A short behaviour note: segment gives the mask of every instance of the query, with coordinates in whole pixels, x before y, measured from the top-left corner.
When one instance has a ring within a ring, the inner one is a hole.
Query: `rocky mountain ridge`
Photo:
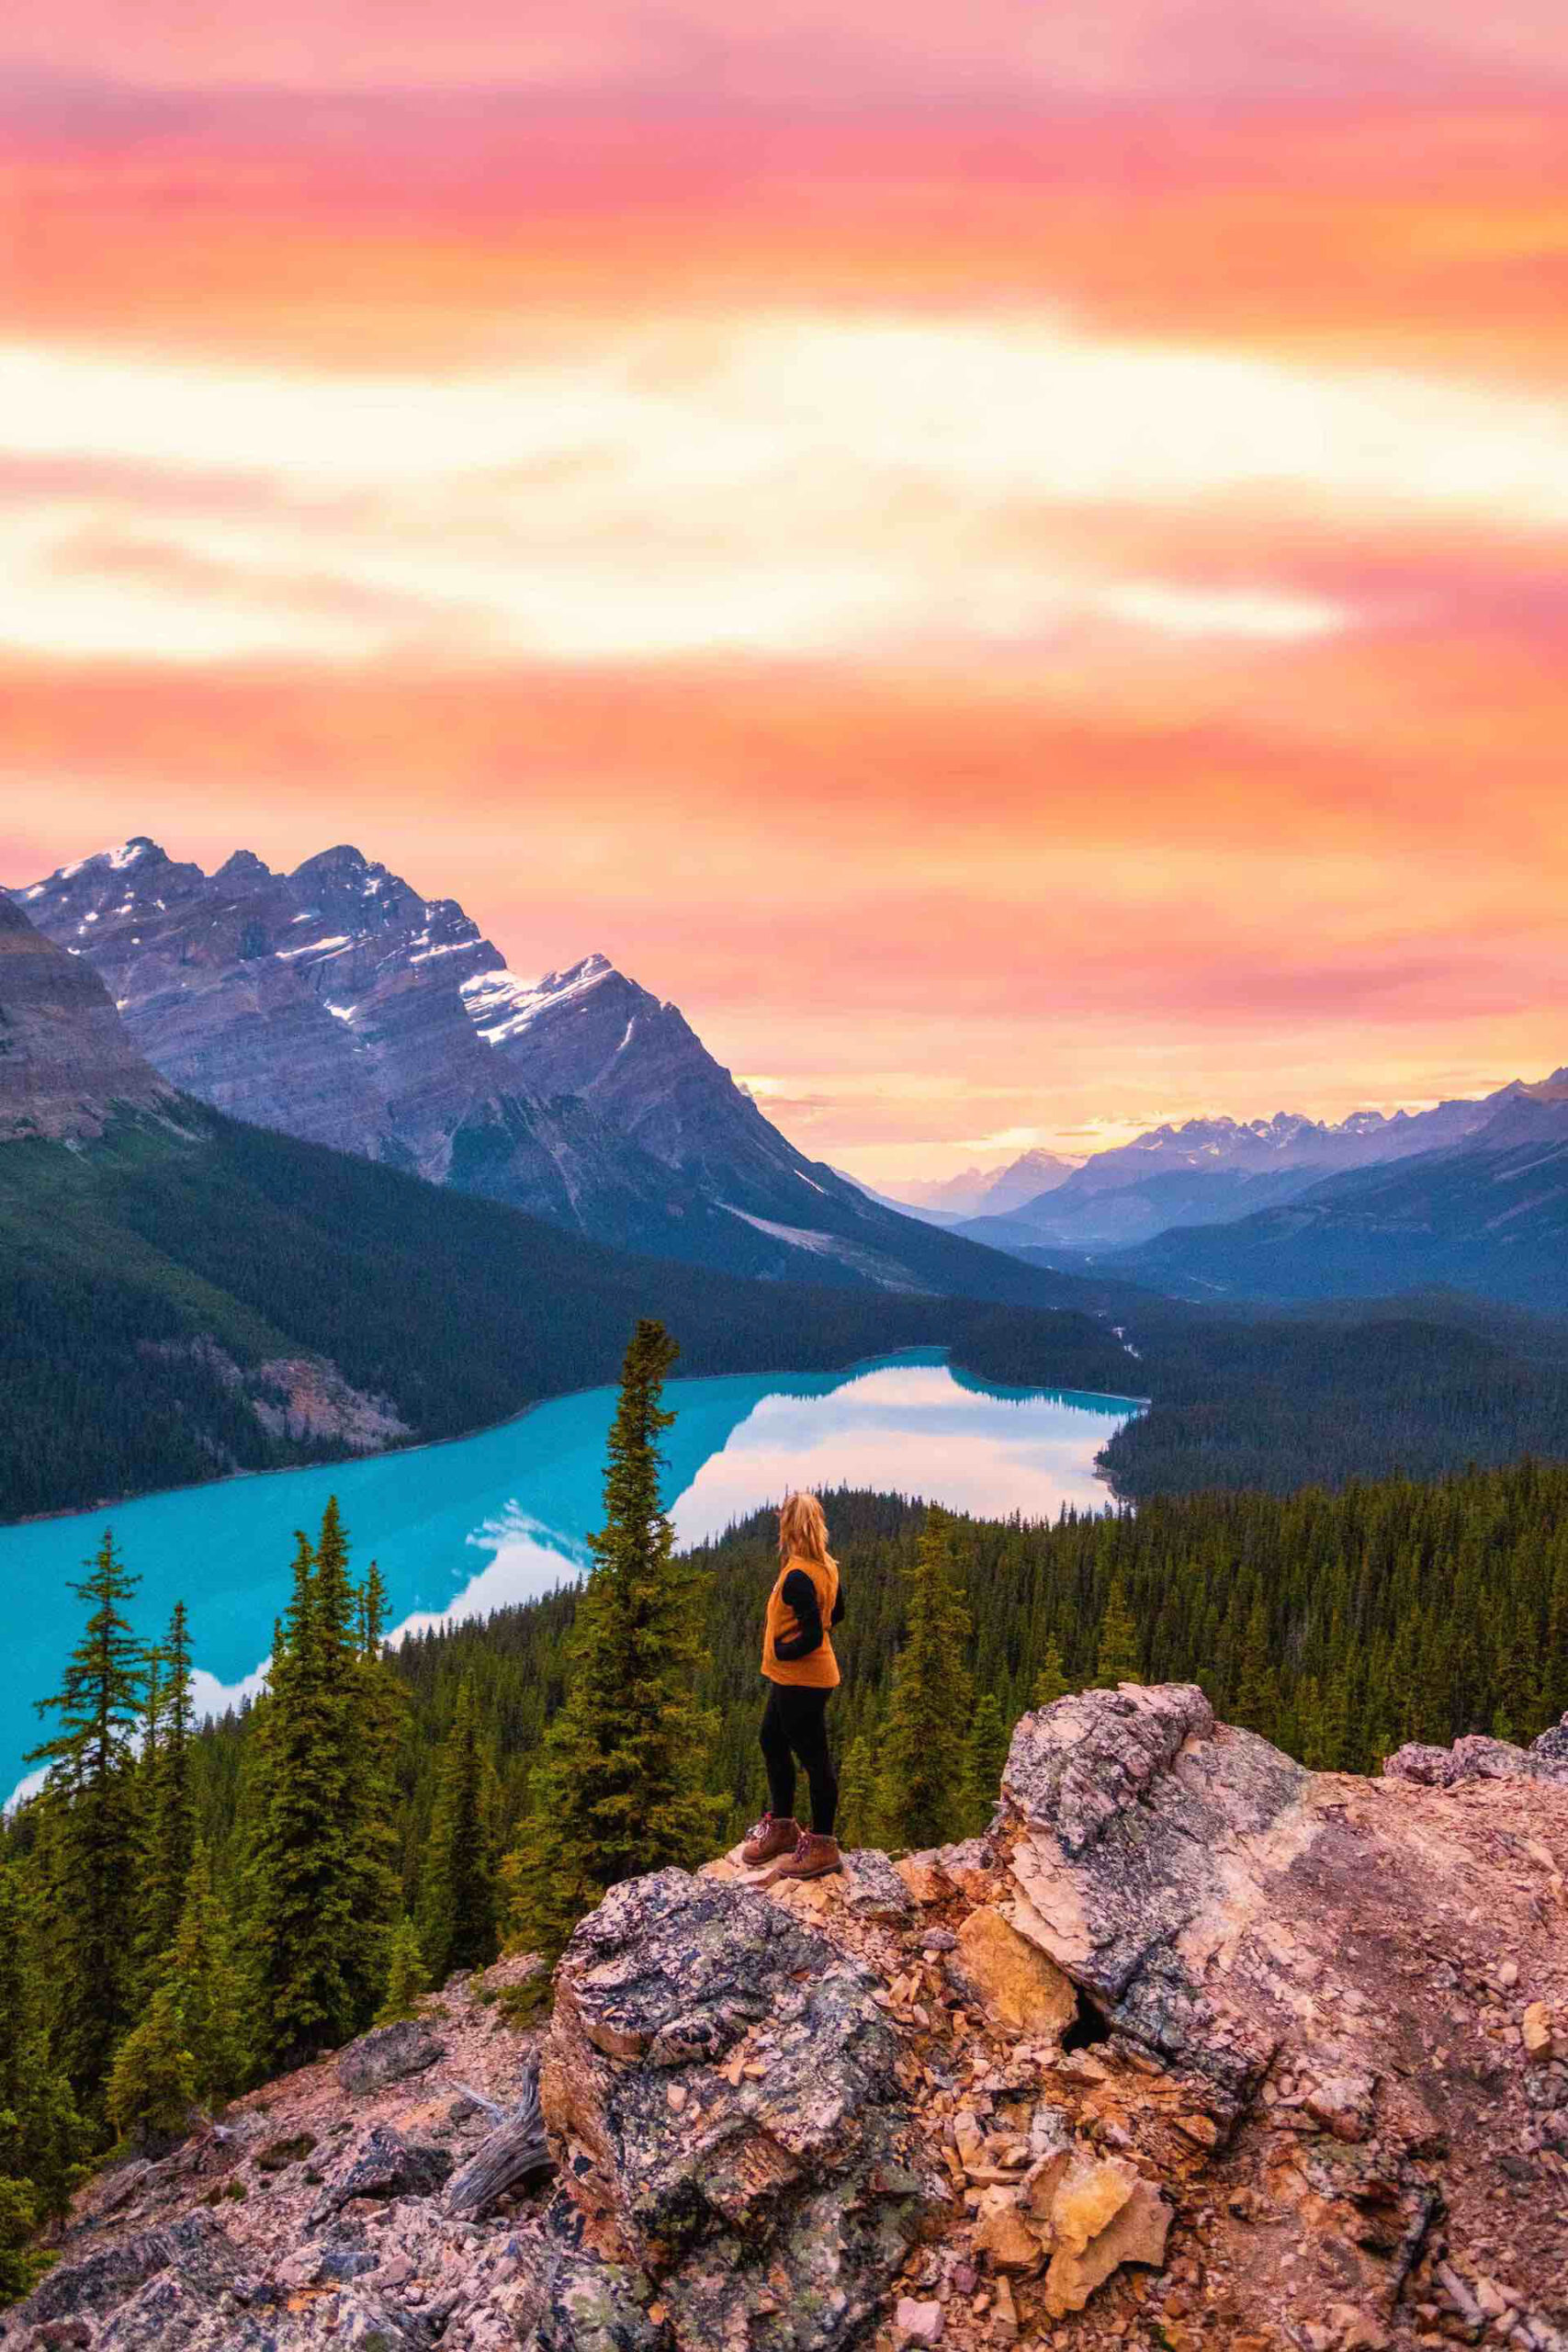
[[[0,894],[0,1142],[28,1138],[77,1142],[99,1137],[117,1110],[166,1114],[174,1108],[174,1091],[131,1045],[101,983],[89,968],[61,956],[17,909]]]
[[[451,1982],[421,2017],[252,2096],[162,2159],[119,2167],[82,2195],[55,2272],[0,2324],[20,2352],[73,2345],[97,2352],[296,2352],[330,2344],[472,2352],[836,2352],[836,2347],[1158,2346],[1165,2352],[1404,2352],[1460,2342],[1564,2352],[1568,2329],[1568,1724],[1527,1751],[1492,1740],[1394,1758],[1381,1781],[1309,1773],[1252,1735],[1218,1724],[1196,1688],[1129,1686],[1066,1699],[1018,1724],[990,1831],[966,1845],[903,1858],[852,1853],[840,1877],[768,1887],[746,1880],[737,1859],[627,1882],[581,1925],[559,1965],[548,2025],[520,2035],[491,2003],[530,1963]],[[552,2176],[537,2175],[536,2081]]]
[[[1285,1112],[1243,1123],[1228,1117],[1197,1119],[1155,1127],[1127,1145],[1093,1155],[1064,1181],[998,1215],[992,1211],[960,1222],[958,1231],[995,1247],[1052,1247],[1095,1250],[1134,1247],[1173,1227],[1235,1221],[1299,1197],[1331,1176],[1402,1162],[1427,1152],[1455,1148],[1501,1130],[1510,1112],[1551,1089],[1516,1080],[1483,1097],[1451,1099],[1423,1112],[1359,1112],[1336,1124]]]
[[[1006,1215],[1063,1184],[1080,1163],[1036,1147],[1025,1151],[998,1169],[970,1168],[949,1179],[910,1182],[891,1197],[919,1214],[934,1214],[955,1222],[985,1215]]]
[[[1220,1295],[1290,1300],[1370,1296],[1434,1285],[1470,1291],[1498,1303],[1556,1317],[1568,1312],[1568,1080],[1561,1071],[1539,1085],[1509,1089],[1485,1125],[1457,1145],[1323,1180],[1290,1199],[1224,1223],[1168,1229],[1118,1261],[1129,1278],[1205,1300]]]
[[[1025,1300],[1038,1295],[1017,1267],[902,1216],[795,1149],[709,1053],[680,1012],[595,956],[534,981],[520,976],[454,899],[423,897],[385,866],[342,844],[280,874],[243,849],[209,875],[141,835],[9,894],[32,922],[105,979],[134,1046],[170,1084],[231,1115],[519,1207],[601,1241],[761,1277]]]

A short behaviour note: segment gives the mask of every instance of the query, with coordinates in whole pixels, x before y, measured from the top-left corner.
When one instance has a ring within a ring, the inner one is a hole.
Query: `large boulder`
[[[372,2096],[397,2082],[430,2069],[444,2054],[443,2045],[421,2019],[405,2019],[372,2030],[341,2051],[334,2070],[341,2087],[352,2097]]]
[[[1383,1760],[1384,1777],[1446,1788],[1475,1780],[1541,1780],[1568,1785],[1568,1717],[1562,1724],[1545,1732],[1527,1748],[1486,1735],[1472,1734],[1458,1739],[1451,1747],[1407,1743]]]
[[[1085,1692],[1020,1721],[1001,1783],[1005,1815],[1013,1830],[1011,1923],[1093,1998],[1108,2018],[1150,2048],[1199,2068],[1235,2104],[1247,2098],[1270,2062],[1280,2036],[1269,2005],[1230,1998],[1228,1985],[1210,1985],[1205,1939],[1263,1907],[1269,1879],[1290,1861],[1305,1824],[1301,1806],[1309,1778],[1302,1768],[1251,1734],[1217,1726],[1207,1699],[1194,1685]]]
[[[145,2281],[163,2272],[176,2271],[193,2296],[216,2296],[241,2268],[234,2246],[223,2228],[209,2213],[197,2209],[167,2226],[141,2231],[96,2249],[80,2260],[67,2260],[48,2273],[33,2292],[25,2309],[34,2324],[82,2314],[99,2313],[115,2307]]]
[[[851,2341],[874,2312],[916,2233],[924,2201],[894,2032],[874,1998],[880,1982],[781,1905],[747,1888],[668,1870],[616,1888],[575,1933],[558,1971],[556,2009],[542,2057],[541,2099],[589,2245],[620,2274],[652,2278],[678,2344],[696,2347],[763,2343],[780,2352],[822,2352]]]
[[[358,2199],[383,2199],[433,2195],[454,2171],[455,2159],[450,2151],[433,2143],[414,2142],[390,2125],[377,2125],[355,2136],[326,2179],[308,2215],[308,2227],[319,2228],[347,2204]]]
[[[1152,2059],[1213,2122],[1241,2215],[1214,2223],[1214,2242],[1269,2209],[1311,2253],[1269,2276],[1266,2309],[1281,2343],[1348,2343],[1320,2324],[1325,2311],[1348,2311],[1367,2343],[1389,2343],[1406,2287],[1463,2314],[1450,2278],[1476,2275],[1533,2331],[1514,2340],[1568,2348],[1568,2279],[1559,2209],[1568,2148],[1568,2067],[1558,2061],[1552,2024],[1568,1997],[1568,1809],[1555,1756],[1472,1738],[1378,1780],[1310,1773],[1253,1735],[1219,1724],[1199,1689],[1124,1687],[1066,1699],[1018,1724],[1005,1774],[998,1838],[1010,1855],[1008,1918],[1078,1986],[1111,2028],[1115,2045]],[[1059,2250],[1046,2286],[1052,2312],[1068,2311],[1106,2259],[1134,2260],[1108,2227],[1080,2249]],[[1140,2191],[1125,2226],[1147,2248],[1163,2243],[1163,2213]],[[1430,2247],[1440,2217],[1448,2244],[1474,2271]]]

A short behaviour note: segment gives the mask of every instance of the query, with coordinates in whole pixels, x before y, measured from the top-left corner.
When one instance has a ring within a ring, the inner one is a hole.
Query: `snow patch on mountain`
[[[552,972],[532,984],[504,967],[476,976],[460,984],[465,1004],[479,1034],[491,1046],[498,1045],[517,1035],[543,1012],[584,994],[614,974],[614,968],[602,954],[593,954],[564,972]],[[629,1023],[622,1047],[632,1034]]]

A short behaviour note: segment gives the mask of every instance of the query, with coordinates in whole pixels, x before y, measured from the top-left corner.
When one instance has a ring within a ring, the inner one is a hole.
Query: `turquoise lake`
[[[200,1710],[214,1711],[262,1676],[274,1621],[287,1600],[294,1530],[316,1525],[329,1495],[338,1494],[358,1569],[374,1555],[389,1588],[394,1628],[489,1611],[551,1590],[587,1566],[586,1534],[600,1522],[603,1451],[615,1395],[607,1388],[564,1396],[466,1440],[327,1467],[238,1479],[142,1498],[111,1510],[0,1528],[0,1621],[6,1665],[0,1697],[0,1793],[15,1788],[39,1732],[33,1700],[54,1689],[82,1619],[69,1583],[111,1524],[130,1568],[142,1579],[130,1613],[144,1638],[162,1633],[176,1598],[189,1605]],[[688,1379],[671,1383],[666,1498],[681,1543],[696,1543],[793,1487],[853,1486],[907,1493],[989,1516],[1054,1517],[1063,1505],[1097,1510],[1109,1498],[1094,1460],[1117,1428],[1141,1408],[1135,1400],[1066,1391],[997,1388],[953,1372],[937,1351],[912,1351],[833,1374]]]

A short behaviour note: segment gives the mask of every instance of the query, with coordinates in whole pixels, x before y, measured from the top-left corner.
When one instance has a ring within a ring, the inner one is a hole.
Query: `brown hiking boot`
[[[745,1868],[753,1869],[792,1853],[803,1833],[793,1817],[777,1818],[766,1811],[740,1848],[740,1858]]]
[[[787,1879],[809,1879],[839,1871],[841,1867],[841,1859],[836,1838],[802,1831],[792,1853],[773,1868],[765,1883],[771,1884]]]

